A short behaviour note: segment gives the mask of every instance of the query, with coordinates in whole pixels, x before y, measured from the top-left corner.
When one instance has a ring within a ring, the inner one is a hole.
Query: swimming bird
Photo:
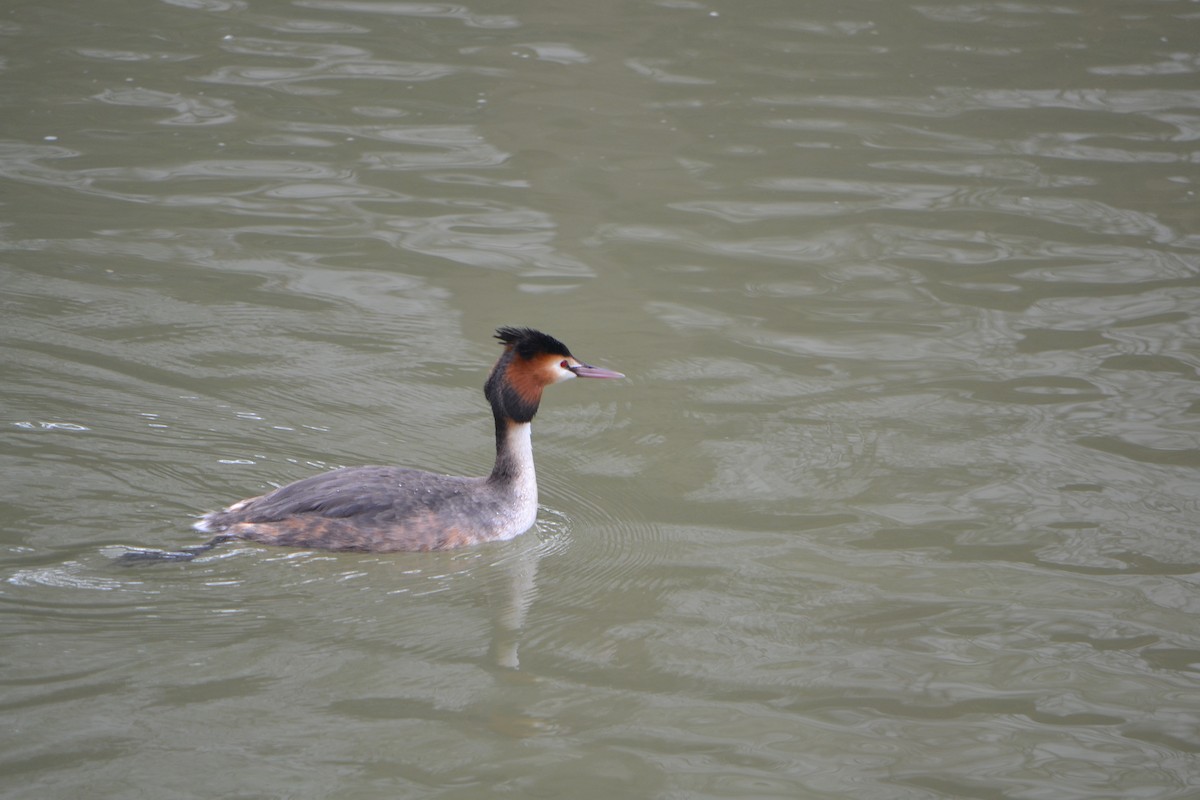
[[[625,377],[620,373],[583,363],[558,339],[532,328],[500,327],[495,334],[505,348],[485,381],[484,394],[491,406],[495,424],[496,457],[491,473],[485,477],[457,477],[392,466],[365,466],[336,469],[293,482],[265,494],[236,502],[223,510],[205,513],[193,527],[216,536],[206,543],[180,552],[134,551],[123,560],[187,560],[222,543],[240,539],[264,544],[339,551],[389,552],[394,551],[438,551],[512,538],[528,530],[536,520],[538,495],[531,441],[531,423],[547,386],[577,377],[607,379]]]

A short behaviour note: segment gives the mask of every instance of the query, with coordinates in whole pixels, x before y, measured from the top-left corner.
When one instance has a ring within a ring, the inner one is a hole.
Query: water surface
[[[13,798],[774,797],[835,798],[1191,798],[1200,790],[1200,489],[1200,236],[1195,166],[1200,128],[1196,3],[1065,2],[440,4],[399,2],[175,0],[146,4],[15,4],[1,15],[4,126],[0,134],[0,377],[0,632],[4,637],[0,793]],[[487,471],[492,427],[480,392],[501,323],[536,325],[565,340],[580,358],[628,373],[626,382],[576,382],[548,391],[534,432],[543,502],[537,529],[514,541],[446,554],[329,554],[229,545],[191,563],[127,569],[112,562],[126,548],[194,545],[191,515],[336,465],[395,463],[454,473]]]

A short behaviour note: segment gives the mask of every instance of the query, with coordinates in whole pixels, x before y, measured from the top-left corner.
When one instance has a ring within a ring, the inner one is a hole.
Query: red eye
[[[570,369],[570,366],[567,360],[563,360],[560,364],[560,367],[564,369]]]

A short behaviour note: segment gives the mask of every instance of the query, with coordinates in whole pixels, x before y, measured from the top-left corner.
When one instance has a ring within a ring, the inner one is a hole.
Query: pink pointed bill
[[[577,377],[588,378],[624,378],[624,374],[614,371],[581,363],[570,367],[570,369]]]

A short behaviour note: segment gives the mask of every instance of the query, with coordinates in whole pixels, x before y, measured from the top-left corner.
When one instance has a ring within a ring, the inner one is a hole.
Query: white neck
[[[531,439],[531,423],[509,423],[499,444],[496,468],[488,481],[507,495],[505,519],[496,538],[507,539],[524,532],[534,524],[537,514],[538,495]]]
[[[513,478],[514,488],[519,494],[530,496],[536,504],[537,492],[536,477],[531,436],[532,424],[527,423],[515,423],[510,426],[502,446],[504,451],[501,456],[507,460]]]

